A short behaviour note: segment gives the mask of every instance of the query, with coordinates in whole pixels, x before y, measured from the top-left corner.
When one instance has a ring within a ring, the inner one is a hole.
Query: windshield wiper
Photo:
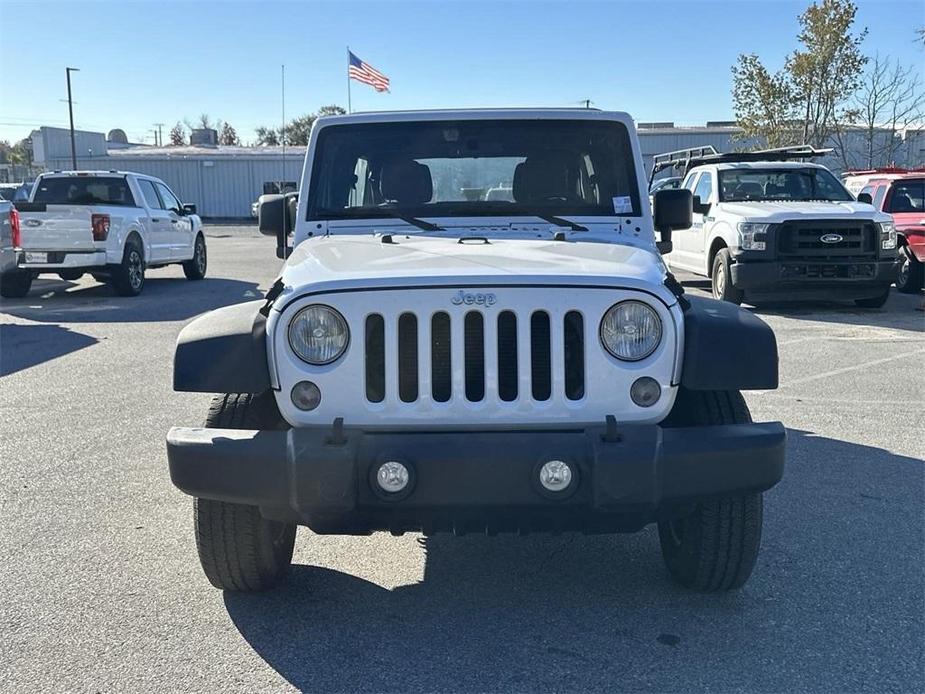
[[[444,231],[443,227],[389,208],[348,208],[339,210],[318,209],[316,215],[321,215],[330,219],[359,219],[394,218],[425,231]]]
[[[588,231],[587,227],[581,225],[569,220],[556,216],[544,214],[539,214],[534,212],[527,213],[555,226],[567,227],[574,231]]]

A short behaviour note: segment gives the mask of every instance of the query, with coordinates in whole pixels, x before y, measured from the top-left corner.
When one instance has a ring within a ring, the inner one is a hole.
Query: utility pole
[[[163,146],[162,132],[162,128],[164,125],[164,123],[155,123],[153,124],[157,129],[157,134],[155,140],[156,146],[161,147]]]
[[[280,179],[279,192],[283,194],[283,185],[286,179],[286,136],[285,103],[285,65],[281,65],[281,111],[282,123],[280,132],[280,136],[282,148],[282,178]]]
[[[80,71],[78,68],[66,67],[66,72],[68,96],[69,115],[70,125],[70,134],[72,161],[72,167],[75,171],[77,167],[76,149],[73,112],[73,107],[70,72]]]

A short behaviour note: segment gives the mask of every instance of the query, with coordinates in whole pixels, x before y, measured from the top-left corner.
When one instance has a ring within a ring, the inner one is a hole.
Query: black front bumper
[[[481,532],[545,530],[576,530],[604,532],[636,530],[701,498],[768,489],[781,479],[784,462],[785,430],[779,422],[665,429],[657,425],[600,427],[569,431],[397,432],[307,429],[272,431],[172,428],[167,439],[170,478],[179,489],[193,496],[259,506],[265,516],[299,522],[323,533],[362,534],[377,530]],[[393,459],[412,469],[413,485],[403,498],[390,498],[376,492],[374,477],[379,465]],[[576,481],[562,498],[546,492],[538,482],[538,466],[551,459],[565,460],[576,473]]]
[[[881,294],[895,281],[899,266],[897,258],[867,259],[841,260],[820,258],[767,261],[737,258],[730,267],[734,287],[751,295],[764,295],[782,298],[855,299],[874,297]]]

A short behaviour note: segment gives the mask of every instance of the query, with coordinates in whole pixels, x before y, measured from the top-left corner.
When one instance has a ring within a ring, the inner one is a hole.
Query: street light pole
[[[80,71],[76,68],[66,67],[69,112],[70,126],[70,134],[72,161],[72,169],[77,170],[77,164],[76,149],[73,112],[73,103],[72,98],[70,73],[73,71]]]

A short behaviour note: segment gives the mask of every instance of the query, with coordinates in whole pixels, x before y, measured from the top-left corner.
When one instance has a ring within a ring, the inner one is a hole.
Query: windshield
[[[395,216],[432,217],[513,215],[639,216],[640,206],[629,133],[623,124],[604,121],[508,120],[473,120],[341,125],[321,129],[311,171],[308,219],[370,218]]]
[[[720,191],[720,200],[725,202],[738,201],[772,200],[791,201],[830,201],[849,202],[854,200],[847,191],[828,170],[815,168],[799,169],[753,169],[727,170],[719,172]]]
[[[135,201],[125,178],[94,176],[64,176],[64,177],[41,178],[33,197],[33,202],[52,204],[135,206]]]

